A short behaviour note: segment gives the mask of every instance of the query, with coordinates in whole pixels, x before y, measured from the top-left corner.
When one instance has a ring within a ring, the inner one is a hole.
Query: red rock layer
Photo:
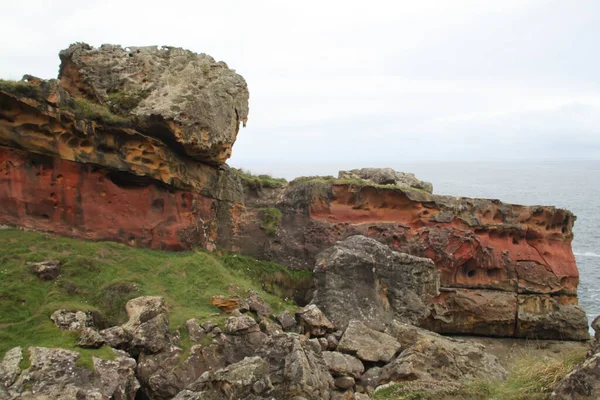
[[[108,170],[101,167],[27,153],[12,149],[0,147],[0,224],[52,232],[67,236],[93,240],[109,240],[131,245],[170,250],[181,250],[194,246],[213,247],[216,239],[216,214],[214,200],[196,193],[168,188],[152,180],[121,172]]]

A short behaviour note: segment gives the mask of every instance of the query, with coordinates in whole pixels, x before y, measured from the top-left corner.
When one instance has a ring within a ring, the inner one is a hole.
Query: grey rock
[[[52,314],[50,318],[60,329],[72,331],[78,331],[84,328],[89,327],[95,327],[94,318],[91,312],[77,311],[72,311],[64,309],[59,309]]]
[[[345,390],[346,390],[350,389],[354,387],[355,382],[354,378],[346,376],[342,376],[344,377],[339,377],[334,380],[334,385],[338,388]]]
[[[327,350],[329,345],[327,339],[323,337],[319,338],[318,339],[318,340],[320,347],[322,351],[326,351]]]
[[[339,343],[338,339],[333,335],[329,335],[327,336],[328,348],[330,350],[335,350],[337,347]]]
[[[309,304],[296,313],[297,320],[304,333],[308,334],[312,337],[318,337],[323,336],[335,329],[334,325],[332,323],[315,304]]]
[[[280,324],[284,331],[288,331],[292,329],[296,326],[296,321],[294,317],[286,310],[279,315],[277,316],[277,320],[279,324]]]
[[[118,349],[125,349],[129,348],[132,338],[131,334],[127,332],[120,326],[115,326],[100,331],[99,333],[102,338],[107,345],[113,348]]]
[[[237,335],[244,334],[252,332],[259,332],[260,329],[256,321],[251,317],[247,315],[241,315],[237,316],[233,316],[228,318],[225,325],[224,332],[231,335]]]
[[[20,362],[23,360],[23,356],[21,347],[16,347],[7,351],[0,363],[0,387],[6,388],[12,385],[20,374],[21,374],[21,370],[19,366]]]
[[[366,371],[360,378],[360,379],[357,383],[357,388],[359,386],[366,391],[372,390],[376,388],[381,383],[382,367],[372,367]]]
[[[600,316],[597,316],[593,321],[591,325],[595,332],[595,338],[596,340],[600,340]]]
[[[215,328],[219,326],[215,323],[211,321],[207,321],[203,323],[202,322],[201,327],[208,333],[209,333]]]
[[[260,321],[259,325],[261,332],[265,333],[265,334],[270,336],[282,334],[283,332],[280,326],[280,325],[271,322],[265,318],[264,318]]]
[[[417,379],[431,381],[469,381],[480,379],[503,380],[506,376],[506,371],[495,356],[487,353],[484,346],[478,343],[445,337],[408,324],[394,323],[388,330],[391,334],[409,346],[392,362],[384,366],[381,371],[380,377],[383,382],[413,380]]]
[[[169,321],[166,314],[159,314],[159,315],[133,328],[127,327],[124,324],[123,328],[132,336],[131,345],[134,352],[157,353],[166,348],[170,345],[169,326]]]
[[[217,62],[207,54],[197,54],[180,48],[151,46],[122,48],[114,45],[103,45],[97,49],[83,43],[77,43],[60,52],[61,64],[59,76],[64,87],[74,96],[83,91],[89,98],[94,98],[115,110],[126,112],[140,121],[141,129],[151,135],[159,129],[168,142],[175,141],[188,156],[213,164],[223,164],[229,157],[239,129],[240,122],[246,123],[248,116],[248,89],[245,80],[223,62]],[[126,100],[126,106],[121,105],[121,100]]]
[[[433,193],[433,187],[431,183],[419,180],[411,173],[398,172],[390,168],[364,168],[347,171],[339,171],[338,175],[339,179],[358,179],[371,181],[377,184],[386,185],[393,185],[403,187],[414,188],[423,190],[429,193]]]
[[[191,341],[198,342],[202,341],[205,338],[206,334],[205,330],[200,326],[195,318],[187,321],[186,322],[186,326]]]
[[[100,348],[105,342],[104,338],[100,334],[98,331],[92,328],[87,327],[82,329],[79,333],[78,339],[76,345],[80,347],[87,348]]]
[[[400,319],[411,322],[416,322],[423,319],[429,315],[428,301],[439,294],[439,273],[432,260],[413,256],[393,251],[388,247],[373,239],[358,234],[339,242],[318,255],[314,270],[315,274],[316,290],[313,301],[336,326],[344,326],[352,319],[361,320],[371,327],[382,330],[394,319]]]
[[[22,372],[19,378],[8,390],[13,398],[55,399],[60,400],[83,399],[93,400],[97,399],[134,400],[139,386],[134,374],[136,362],[125,353],[116,351],[114,360],[102,360],[94,357],[94,371],[78,366],[77,361],[80,356],[77,352],[56,348],[29,347],[30,367]]]
[[[168,310],[165,302],[163,298],[159,296],[142,296],[128,301],[125,307],[129,319],[127,323],[123,325],[123,329],[134,328],[154,318],[160,314],[166,314]]]
[[[260,317],[269,317],[271,313],[271,309],[259,295],[255,291],[251,291],[250,295],[247,297],[246,301],[248,305],[249,310],[254,312]]]
[[[40,280],[47,281],[53,281],[59,276],[61,268],[60,266],[60,262],[56,260],[48,260],[41,262],[27,262],[27,265],[31,267],[35,275],[37,275]]]
[[[376,331],[370,328],[360,321],[355,320],[351,320],[338,346],[337,350],[345,353],[355,354],[360,360],[371,362],[383,362],[387,363],[391,361],[401,347],[400,343],[393,337],[385,333]]]
[[[345,376],[351,376],[358,379],[364,372],[364,365],[359,359],[353,356],[337,352],[325,351],[322,354],[324,360],[330,372],[334,377]]]

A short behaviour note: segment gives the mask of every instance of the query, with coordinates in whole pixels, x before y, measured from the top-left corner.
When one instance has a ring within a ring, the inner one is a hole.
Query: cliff
[[[245,176],[225,166],[241,124],[247,123],[249,94],[245,81],[224,63],[179,48],[125,48],[105,45],[97,49],[78,43],[61,53],[60,79],[45,81],[27,75],[22,82],[0,82],[0,224],[51,232],[77,238],[107,240],[156,249],[181,250],[199,246],[209,250],[223,249],[281,263],[293,269],[313,269],[318,253],[351,236],[362,235],[378,240],[396,251],[433,260],[440,274],[441,293],[430,300],[429,312],[416,323],[441,333],[464,333],[497,336],[570,339],[582,340],[588,338],[586,316],[577,305],[578,273],[571,247],[574,216],[568,211],[552,207],[508,205],[496,200],[458,198],[431,194],[431,187],[405,174],[386,178],[378,171],[347,171],[338,178],[304,178],[285,184]]]

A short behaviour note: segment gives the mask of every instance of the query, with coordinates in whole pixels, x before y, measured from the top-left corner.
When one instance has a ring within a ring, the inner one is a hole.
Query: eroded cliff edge
[[[552,207],[508,205],[496,200],[458,198],[431,194],[428,186],[412,187],[370,181],[345,173],[339,179],[316,177],[275,185],[253,184],[225,165],[240,127],[248,118],[248,91],[245,81],[224,63],[177,48],[103,46],[98,49],[78,43],[62,52],[59,80],[43,81],[26,75],[26,81],[0,85],[0,223],[93,240],[112,240],[132,245],[177,251],[198,246],[211,250],[219,248],[279,262],[291,268],[312,269],[318,253],[357,233],[375,239],[400,252],[432,259],[441,274],[441,294],[431,301],[431,313],[418,324],[442,333],[466,333],[499,336],[575,339],[587,339],[587,321],[577,302],[578,273],[571,247],[574,214]]]

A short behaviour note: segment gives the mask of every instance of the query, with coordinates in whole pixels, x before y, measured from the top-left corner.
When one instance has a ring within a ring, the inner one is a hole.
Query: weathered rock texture
[[[26,75],[27,82],[0,86],[0,225],[16,226],[94,240],[106,240],[159,249],[180,250],[200,246],[210,250],[219,248],[282,263],[293,268],[313,269],[318,253],[351,236],[364,234],[402,253],[432,259],[440,273],[442,293],[433,300],[428,319],[421,323],[440,332],[525,337],[586,339],[586,321],[577,305],[578,273],[571,247],[574,217],[570,212],[552,207],[526,207],[488,200],[431,195],[431,186],[413,176],[385,169],[366,169],[342,173],[342,179],[299,179],[287,185],[253,185],[222,163],[229,157],[240,123],[246,122],[248,93],[243,77],[209,57],[174,48],[124,48],[106,45],[98,49],[79,43],[61,53],[60,79],[45,81]],[[277,208],[283,217],[265,229],[265,209]]]
[[[313,302],[322,310],[339,326],[345,327],[350,319],[359,319],[371,327],[382,329],[394,319],[401,319],[416,323],[429,315],[428,305],[432,298],[439,294],[439,273],[431,260],[394,252],[387,246],[373,239],[358,235],[341,241],[318,255],[315,268],[316,289]]]

